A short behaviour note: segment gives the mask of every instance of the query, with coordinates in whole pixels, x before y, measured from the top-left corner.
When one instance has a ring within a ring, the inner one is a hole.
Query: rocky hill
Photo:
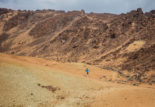
[[[35,11],[13,10],[1,8],[0,11],[0,52],[17,55],[24,56],[30,56],[37,57],[64,62],[80,62],[95,65],[101,68],[110,70],[118,72],[130,81],[136,80],[140,82],[147,82],[150,84],[155,83],[155,10],[145,13],[139,8],[130,12],[123,14],[118,15],[105,13],[101,14],[97,13],[85,13],[84,10],[78,11],[68,11],[70,12],[51,10],[37,10]]]

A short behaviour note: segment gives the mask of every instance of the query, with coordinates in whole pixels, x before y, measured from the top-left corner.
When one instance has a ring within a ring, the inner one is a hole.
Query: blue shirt
[[[89,71],[88,67],[86,70],[87,74]]]

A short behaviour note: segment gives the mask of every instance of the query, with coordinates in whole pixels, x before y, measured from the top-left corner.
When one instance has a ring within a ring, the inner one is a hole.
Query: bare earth
[[[114,81],[109,81],[109,79],[116,80],[119,78],[116,72],[108,71],[92,66],[80,63],[59,63],[54,61],[50,61],[37,58],[12,56],[4,54],[0,54],[0,107],[155,107],[155,89],[154,84],[151,86],[146,85],[140,86],[132,86],[128,84],[119,84]],[[88,76],[85,74],[85,70],[87,67],[90,69],[90,73]]]

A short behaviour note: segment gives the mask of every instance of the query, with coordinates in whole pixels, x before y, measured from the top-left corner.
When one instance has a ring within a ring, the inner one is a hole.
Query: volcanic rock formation
[[[0,8],[0,52],[17,55],[24,56],[28,56],[39,57],[64,62],[80,62],[95,65],[100,67],[104,69],[107,69],[119,72],[123,77],[129,75],[129,80],[136,80],[140,82],[144,82],[155,83],[154,77],[155,77],[155,37],[155,10],[145,13],[139,8],[130,12],[123,14],[118,15],[105,13],[104,14],[94,13],[85,13],[84,10],[80,11],[68,11],[70,12],[51,10],[40,10],[32,11],[18,10],[18,11]],[[127,74],[123,73],[127,70]]]

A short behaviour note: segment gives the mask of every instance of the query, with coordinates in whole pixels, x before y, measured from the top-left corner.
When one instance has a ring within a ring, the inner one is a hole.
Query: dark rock
[[[138,84],[136,83],[131,84],[134,86],[138,86]]]
[[[139,14],[143,14],[143,12],[141,8],[138,8],[137,11]]]
[[[31,96],[35,94],[31,93],[30,96],[31,94]]]

